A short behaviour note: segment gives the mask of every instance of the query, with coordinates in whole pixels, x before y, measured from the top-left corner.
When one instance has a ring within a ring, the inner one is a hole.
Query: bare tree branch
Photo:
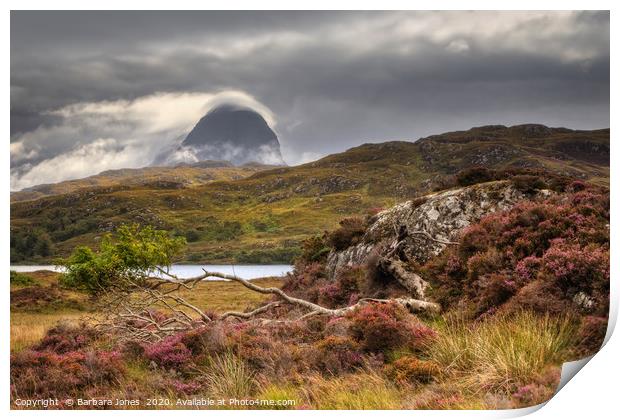
[[[237,276],[216,272],[205,272],[209,277],[213,277],[235,281],[250,289],[259,293],[276,295],[287,303],[303,307],[312,311],[307,316],[321,314],[335,316],[342,316],[363,304],[371,301],[383,303],[394,302],[415,311],[429,310],[435,312],[440,310],[439,304],[411,298],[399,298],[382,300],[376,299],[363,299],[354,305],[342,308],[332,309],[324,307],[302,299],[292,297],[288,295],[280,289],[274,287],[264,288],[250,282]]]
[[[272,302],[253,310],[249,312],[244,312],[230,311],[226,312],[221,315],[221,319],[224,319],[228,317],[235,317],[240,318],[247,319],[262,313],[266,312],[272,308],[280,306],[280,302]]]

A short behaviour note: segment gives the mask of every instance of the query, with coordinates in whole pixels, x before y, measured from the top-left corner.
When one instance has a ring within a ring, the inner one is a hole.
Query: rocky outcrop
[[[328,275],[333,278],[342,270],[353,266],[365,264],[370,255],[375,251],[383,255],[387,252],[394,252],[398,246],[398,252],[405,260],[421,263],[438,254],[452,241],[456,241],[459,233],[463,228],[479,220],[487,214],[508,209],[524,198],[524,194],[516,189],[510,181],[486,183],[432,194],[414,200],[401,203],[376,215],[360,243],[342,251],[332,251],[328,257],[327,266]],[[403,267],[394,267],[400,270]]]

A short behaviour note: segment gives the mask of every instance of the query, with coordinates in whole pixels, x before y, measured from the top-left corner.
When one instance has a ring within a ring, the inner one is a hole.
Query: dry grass
[[[515,383],[532,381],[547,366],[563,362],[567,359],[576,331],[577,324],[568,317],[561,318],[535,315],[530,313],[522,313],[511,317],[499,316],[490,320],[471,325],[464,322],[458,317],[448,317],[443,325],[439,326],[439,337],[430,348],[431,358],[441,366],[445,366],[445,373],[461,375],[464,387],[495,389],[508,388]]]
[[[371,371],[358,373],[337,377],[325,378],[318,375],[313,375],[307,378],[305,386],[300,390],[304,395],[306,400],[313,409],[327,409],[331,410],[342,409],[352,410],[371,409],[398,409],[402,407],[403,391],[377,373]]]
[[[203,370],[202,375],[208,385],[211,395],[220,398],[246,398],[251,396],[255,385],[254,375],[250,370],[243,360],[231,353],[226,353],[209,359],[208,366]]]
[[[184,298],[187,298],[189,302],[199,307],[217,312],[221,312],[233,310],[240,311],[264,301],[268,297],[252,291],[237,283],[228,281],[209,281],[200,283],[192,290],[182,290],[178,295]],[[283,281],[278,278],[266,278],[252,281],[254,283],[263,287],[281,287]]]
[[[83,312],[75,311],[73,312],[60,312],[51,314],[47,314],[24,312],[12,312],[10,316],[11,323],[10,330],[10,345],[11,351],[17,351],[26,347],[34,344],[40,340],[50,328],[54,326],[60,321],[75,322],[86,314]]]

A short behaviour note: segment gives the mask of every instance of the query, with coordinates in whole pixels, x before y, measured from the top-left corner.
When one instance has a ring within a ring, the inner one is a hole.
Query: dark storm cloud
[[[157,123],[147,110],[170,107],[171,111],[218,99],[213,94],[231,92],[243,101],[254,101],[272,111],[286,161],[293,163],[341,150],[364,142],[397,139],[413,140],[425,135],[484,124],[535,122],[574,128],[596,128],[609,126],[609,12],[130,12],[13,12],[11,16],[11,122],[12,180],[14,189],[44,181],[48,174],[72,167],[56,179],[89,174],[95,169],[87,165],[82,170],[76,160],[86,160],[94,147],[98,161],[137,165],[172,141],[185,130],[195,109],[168,119],[160,131],[149,128]],[[68,115],[65,108],[78,102],[87,107]],[[183,93],[195,94],[190,101]]]

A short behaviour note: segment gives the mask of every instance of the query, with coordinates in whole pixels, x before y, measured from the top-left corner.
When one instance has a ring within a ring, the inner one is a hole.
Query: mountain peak
[[[181,161],[226,160],[238,165],[253,161],[265,164],[284,164],[280,150],[280,145],[276,134],[269,126],[261,114],[250,108],[229,104],[224,104],[210,110],[207,114],[202,117],[188,134],[173,155],[182,157]]]

